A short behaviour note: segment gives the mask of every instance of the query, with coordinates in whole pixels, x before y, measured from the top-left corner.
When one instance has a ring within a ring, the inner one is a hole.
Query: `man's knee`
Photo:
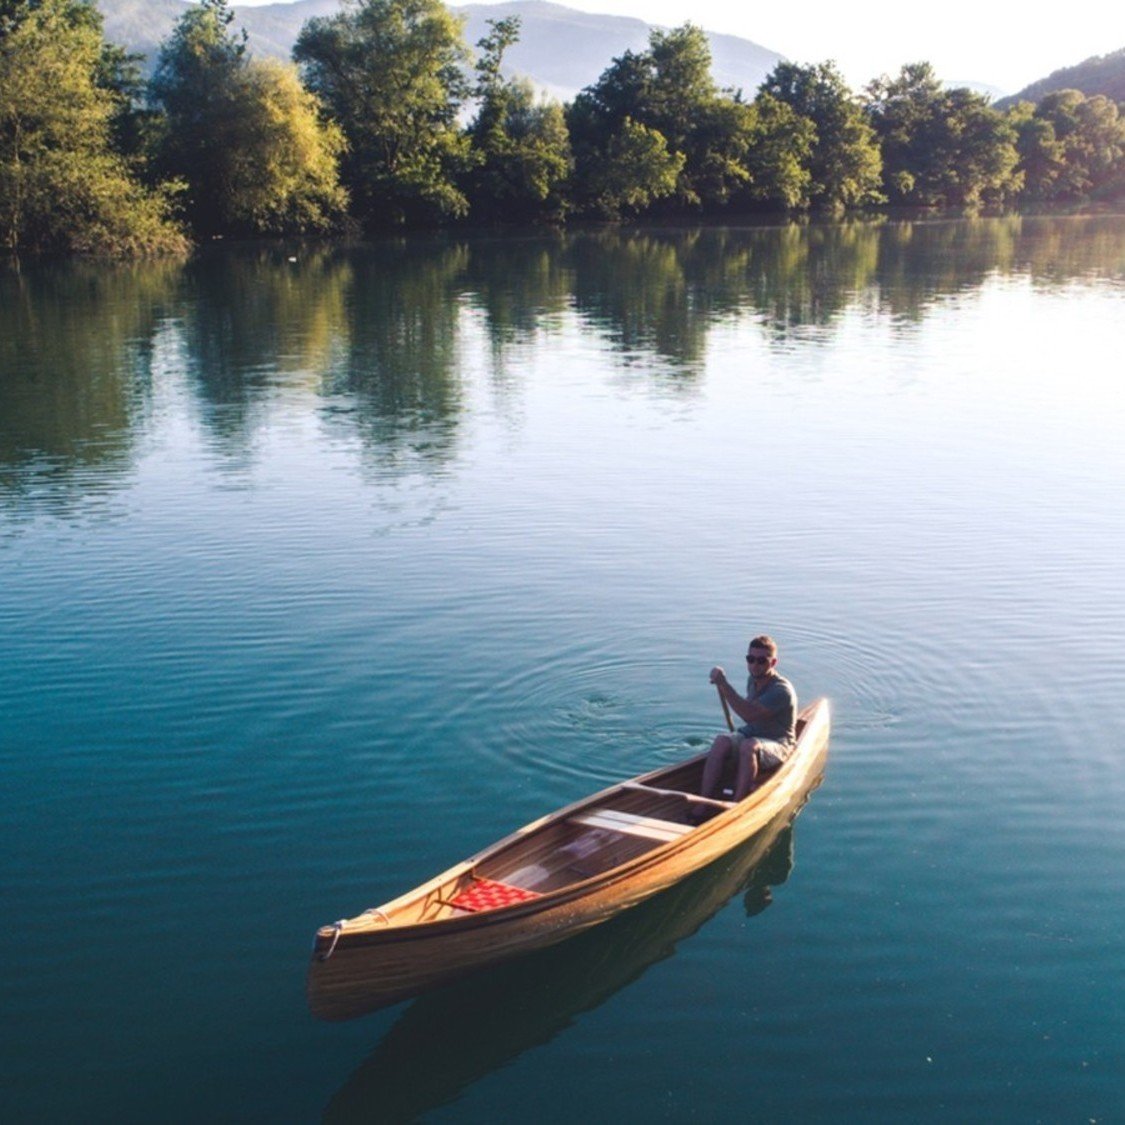
[[[711,753],[721,753],[725,755],[729,753],[734,747],[733,741],[729,735],[723,734],[719,734],[715,738],[712,744]]]
[[[743,739],[738,749],[740,758],[749,763],[756,766],[758,763],[758,755],[759,743],[757,739],[750,737]]]

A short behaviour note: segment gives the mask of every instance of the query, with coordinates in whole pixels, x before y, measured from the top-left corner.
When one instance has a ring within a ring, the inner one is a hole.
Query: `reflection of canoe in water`
[[[829,708],[822,699],[803,710],[798,721],[798,745],[788,760],[741,802],[707,800],[699,796],[704,754],[613,786],[528,825],[399,898],[318,931],[308,977],[308,997],[312,1013],[327,1019],[346,1019],[411,996],[470,971],[567,939],[672,885],[731,850],[767,825],[806,791],[818,772],[829,737]],[[694,823],[701,811],[712,815],[698,826]]]
[[[672,955],[678,943],[692,935],[741,890],[747,915],[758,914],[769,902],[770,888],[785,882],[792,867],[793,818],[808,794],[805,789],[766,828],[712,864],[625,914],[568,942],[479,973],[423,997],[405,1010],[379,1044],[325,1107],[325,1123],[376,1120],[387,1123],[419,1120],[429,1111],[456,1100],[465,1089],[528,1050],[551,1041],[585,1011],[593,1009],[642,976],[649,967]],[[820,779],[818,770],[810,781],[809,789]]]

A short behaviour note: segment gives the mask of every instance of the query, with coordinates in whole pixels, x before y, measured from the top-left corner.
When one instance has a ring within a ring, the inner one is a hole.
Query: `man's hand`
[[[717,686],[727,683],[724,669],[719,666],[714,666],[710,672],[710,682]]]

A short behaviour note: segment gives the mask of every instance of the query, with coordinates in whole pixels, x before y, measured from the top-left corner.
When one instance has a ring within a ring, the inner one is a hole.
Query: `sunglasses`
[[[758,656],[752,656],[748,654],[746,657],[746,662],[751,665],[760,664],[768,664],[771,659],[770,657]]]

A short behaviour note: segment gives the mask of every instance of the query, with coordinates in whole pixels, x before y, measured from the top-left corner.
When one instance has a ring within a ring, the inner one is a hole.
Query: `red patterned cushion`
[[[472,912],[486,911],[541,897],[537,892],[487,879],[477,878],[472,885],[448,902],[450,906]]]

